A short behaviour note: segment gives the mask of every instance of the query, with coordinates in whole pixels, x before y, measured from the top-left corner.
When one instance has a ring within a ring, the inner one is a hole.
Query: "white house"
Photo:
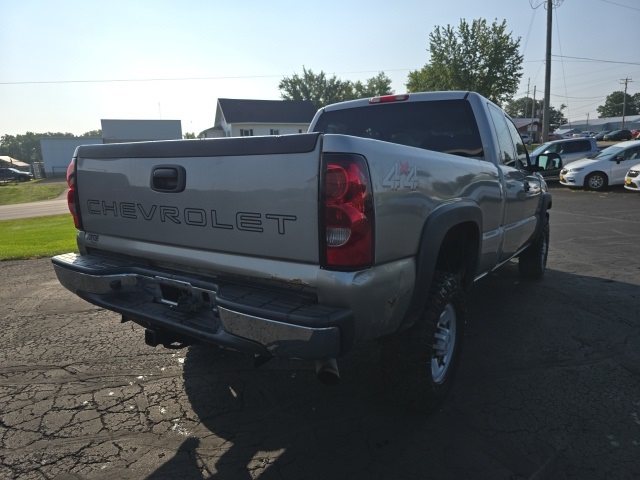
[[[209,138],[292,134],[306,132],[317,110],[311,101],[254,100],[238,99],[218,99],[214,126],[200,133],[198,138]]]

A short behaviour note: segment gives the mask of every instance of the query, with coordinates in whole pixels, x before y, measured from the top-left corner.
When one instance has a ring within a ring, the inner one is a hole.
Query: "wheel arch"
[[[401,328],[406,328],[412,325],[425,306],[434,274],[437,270],[445,271],[459,276],[461,284],[464,290],[468,290],[473,283],[481,251],[482,212],[477,204],[465,201],[447,204],[435,210],[426,220],[423,226],[418,252],[416,258],[416,277],[413,295]]]

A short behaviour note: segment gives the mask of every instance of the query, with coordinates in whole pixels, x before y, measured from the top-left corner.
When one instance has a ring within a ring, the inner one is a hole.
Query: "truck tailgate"
[[[318,179],[322,140],[320,133],[287,136],[234,138],[81,146],[76,152],[79,206],[83,230],[89,234],[117,237],[152,244],[311,263],[318,263]]]

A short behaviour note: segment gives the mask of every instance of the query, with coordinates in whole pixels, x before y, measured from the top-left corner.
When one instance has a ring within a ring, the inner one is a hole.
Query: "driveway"
[[[66,191],[54,200],[40,201],[22,204],[4,205],[0,205],[0,220],[10,220],[24,218],[29,218],[62,214],[69,213],[66,197]]]

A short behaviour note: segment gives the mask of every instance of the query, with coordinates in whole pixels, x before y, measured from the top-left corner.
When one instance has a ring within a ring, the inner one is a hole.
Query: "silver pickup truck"
[[[76,224],[79,254],[62,254],[51,259],[63,286],[91,303],[116,312],[144,328],[146,344],[177,348],[193,344],[223,347],[254,356],[257,364],[276,356],[315,360],[318,379],[330,384],[340,379],[336,360],[358,343],[380,339],[384,370],[393,390],[417,409],[430,409],[449,389],[459,354],[466,317],[465,293],[475,281],[517,256],[522,276],[540,279],[546,268],[551,197],[541,176],[516,167],[529,164],[526,150],[513,123],[498,106],[474,92],[437,92],[387,96],[332,105],[318,111],[307,134],[80,146],[68,168],[69,206]]]

